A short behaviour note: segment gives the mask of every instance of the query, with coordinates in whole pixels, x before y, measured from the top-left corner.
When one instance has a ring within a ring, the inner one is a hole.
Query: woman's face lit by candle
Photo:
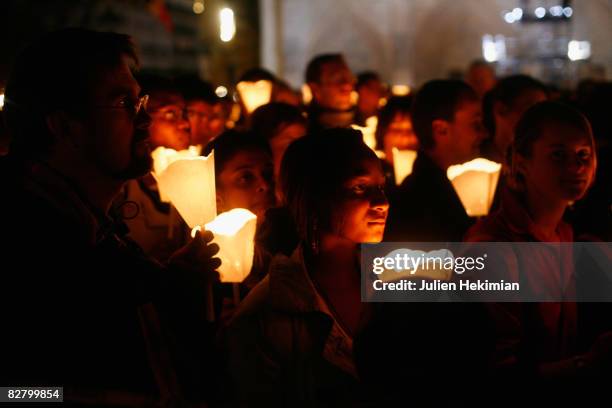
[[[257,215],[259,224],[264,219],[265,211],[274,205],[273,170],[271,157],[263,151],[252,150],[252,151],[245,150],[237,153],[226,163],[217,178],[217,203],[220,213],[235,208],[245,208]]]
[[[349,240],[355,243],[380,242],[383,236],[389,205],[384,192],[385,179],[378,160],[372,159],[363,159],[357,162],[352,172],[353,175],[342,184],[338,202],[332,203],[331,231],[323,234],[338,237]]]
[[[540,137],[532,143],[530,157],[516,156],[517,167],[523,175],[525,187],[531,195],[539,197],[543,200],[554,202],[569,202],[577,200],[583,197],[593,181],[595,170],[595,155],[589,135],[582,130],[571,127],[552,124],[546,125]]]

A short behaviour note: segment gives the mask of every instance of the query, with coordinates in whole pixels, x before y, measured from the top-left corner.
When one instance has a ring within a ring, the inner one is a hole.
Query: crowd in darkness
[[[1,314],[3,346],[0,352],[0,385],[64,386],[64,400],[78,406],[290,406],[406,406],[493,405],[586,403],[606,390],[594,386],[612,374],[612,310],[606,303],[366,303],[361,301],[360,244],[384,242],[612,242],[612,208],[610,103],[612,83],[585,81],[575,90],[555,92],[545,83],[523,74],[496,78],[493,68],[482,62],[472,63],[464,80],[435,78],[404,96],[392,95],[377,72],[353,74],[342,54],[315,55],[304,74],[313,98],[307,104],[280,78],[259,67],[243,73],[240,82],[270,81],[272,88],[270,102],[251,111],[242,99],[238,117],[232,99],[217,97],[211,84],[197,77],[168,78],[141,71],[133,43],[128,35],[79,29],[66,29],[48,34],[27,47],[14,62],[5,93],[3,124],[12,143],[0,158]],[[232,287],[219,281],[218,246],[211,231],[202,230],[192,237],[187,226],[161,197],[153,174],[151,151],[160,147],[181,151],[195,145],[205,156],[214,150],[217,212],[245,207],[257,216],[254,263],[249,276],[239,285],[239,304]],[[469,217],[447,175],[447,168],[482,156],[503,165],[489,216]],[[395,180],[393,148],[419,151],[410,176]],[[370,117],[377,117],[374,147],[352,125],[364,126]],[[556,279],[554,268],[541,274]],[[611,262],[601,270],[609,278]],[[214,319],[206,313],[212,303]]]

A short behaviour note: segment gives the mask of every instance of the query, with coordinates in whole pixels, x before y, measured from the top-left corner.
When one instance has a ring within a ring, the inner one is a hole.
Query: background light
[[[546,9],[543,7],[539,7],[535,9],[534,13],[537,18],[543,18],[546,14]]]
[[[398,96],[404,96],[409,94],[410,92],[410,88],[408,85],[402,84],[396,84],[392,86],[391,91],[392,94]]]
[[[220,98],[227,96],[228,92],[227,88],[223,86],[218,86],[215,90],[215,94]]]
[[[205,8],[203,0],[195,0],[192,8],[194,13],[196,14],[200,14],[204,12]]]
[[[568,18],[570,18],[573,14],[573,9],[570,7],[565,7],[563,10],[563,14]]]
[[[220,39],[224,42],[228,42],[232,40],[235,34],[236,29],[233,10],[229,8],[223,8],[220,12]]]
[[[556,5],[558,6],[554,6],[549,9],[551,15],[556,17],[560,17],[563,13],[563,8],[564,7]]]
[[[513,12],[506,12],[504,15],[504,19],[507,23],[511,24],[515,22],[515,18]]]
[[[502,35],[497,35],[494,37],[488,34],[482,37],[482,46],[483,58],[488,62],[496,62],[502,60],[506,58],[506,50],[505,37]]]
[[[567,54],[569,59],[573,61],[584,60],[588,59],[591,55],[591,45],[589,41],[577,41],[573,40],[568,43],[568,50]]]

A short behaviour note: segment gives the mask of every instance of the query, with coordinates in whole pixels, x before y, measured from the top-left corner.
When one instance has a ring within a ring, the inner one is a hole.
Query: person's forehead
[[[552,123],[543,125],[541,136],[538,140],[540,145],[547,146],[552,146],[557,144],[570,145],[591,145],[589,134],[584,130],[574,126],[570,126],[554,123]]]
[[[186,102],[186,106],[190,109],[195,109],[205,111],[212,111],[214,107],[213,106],[213,105],[208,103],[203,100],[199,99],[194,99]]]
[[[268,153],[261,149],[254,148],[251,150],[242,150],[235,153],[230,159],[227,163],[226,169],[235,170],[241,168],[253,168],[261,166],[266,166],[271,163],[271,159]]]
[[[481,114],[481,105],[477,100],[466,99],[458,103],[455,113],[455,117],[459,117],[472,116],[476,115]]]
[[[340,74],[350,73],[350,69],[349,69],[347,64],[343,61],[329,61],[331,62],[324,63],[321,68],[321,76]]]
[[[375,158],[364,157],[360,159],[353,162],[349,172],[349,180],[353,178],[362,177],[376,177],[382,174],[381,166],[379,160]]]
[[[113,66],[103,67],[99,67],[95,80],[92,84],[94,96],[108,96],[112,97],[122,94],[133,94],[138,95],[140,92],[140,87],[133,75],[128,58],[122,58],[120,62]]]
[[[178,91],[165,90],[163,91],[155,91],[150,94],[149,101],[149,107],[152,109],[161,109],[167,107],[177,107],[181,108],[185,107],[185,102],[182,96]]]

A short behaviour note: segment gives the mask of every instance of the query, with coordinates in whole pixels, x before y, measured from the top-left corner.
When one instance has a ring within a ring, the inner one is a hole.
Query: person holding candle
[[[305,135],[307,122],[303,112],[297,107],[284,103],[273,102],[262,106],[254,110],[251,120],[251,130],[260,137],[268,141],[272,154],[274,165],[274,179],[278,186],[281,161],[286,150],[290,143]]]
[[[510,170],[507,189],[503,191],[500,208],[479,222],[468,231],[464,240],[471,242],[501,241],[506,242],[573,242],[573,229],[561,219],[570,203],[582,198],[593,183],[597,161],[594,141],[590,125],[585,117],[573,108],[554,102],[540,102],[527,110],[516,126],[514,139],[511,144],[508,159]],[[576,348],[577,322],[577,304],[573,301],[527,304],[489,304],[501,335],[498,339],[495,360],[498,369],[522,367],[542,378],[580,377],[586,374],[608,374],[612,360],[612,336],[609,332],[596,340],[591,349],[579,355]],[[521,261],[520,281],[530,289],[558,288],[558,282],[565,282],[563,290],[571,295],[577,290],[571,254],[542,250]],[[510,267],[517,262],[510,253],[507,258],[501,258]],[[537,275],[527,271],[540,271]]]
[[[236,208],[244,208],[254,213],[258,218],[258,226],[265,218],[265,212],[275,204],[274,193],[273,164],[270,149],[265,140],[249,132],[230,130],[224,133],[207,145],[204,150],[204,154],[208,156],[214,149],[215,159],[215,171],[217,202],[217,209],[219,213]]]
[[[258,229],[265,220],[267,211],[275,205],[272,156],[268,145],[265,140],[250,132],[244,132],[228,130],[206,146],[205,153],[207,155],[214,150],[217,211],[220,213],[237,208],[247,209],[256,215]],[[243,289],[247,291],[263,278],[267,270],[270,256],[261,245],[257,244],[255,248],[255,257],[251,273],[243,283]]]
[[[376,149],[384,152],[383,167],[387,182],[388,191],[395,191],[396,187],[395,173],[393,168],[394,164],[393,148],[404,149],[417,150],[418,146],[418,141],[413,129],[411,110],[412,98],[408,96],[396,96],[390,98],[385,105],[379,112],[377,126],[375,135],[376,139]]]
[[[178,78],[176,82],[185,100],[186,106],[187,117],[189,121],[191,134],[191,145],[198,146],[202,149],[212,140],[219,135],[225,130],[225,123],[223,110],[220,99],[217,97],[211,84],[196,77],[188,77]]]
[[[373,71],[366,71],[357,75],[357,81],[355,86],[355,90],[358,94],[358,99],[356,108],[355,123],[361,126],[366,126],[366,120],[371,117],[377,116],[380,106],[386,95],[386,87],[381,80],[379,74]]]
[[[456,80],[436,80],[426,83],[416,95],[412,111],[412,122],[419,144],[420,149],[413,166],[413,171],[401,184],[393,202],[390,214],[389,228],[384,240],[425,242],[426,241],[460,241],[472,222],[462,204],[446,173],[449,166],[466,162],[477,157],[480,144],[485,136],[482,124],[482,116],[480,102],[476,94],[466,83]]]
[[[350,129],[330,129],[296,140],[286,151],[282,166],[281,181],[283,196],[298,228],[301,243],[291,257],[278,256],[274,259],[267,277],[253,289],[242,303],[226,334],[230,373],[235,383],[239,403],[256,406],[337,406],[348,405],[358,398],[357,376],[352,355],[352,342],[364,316],[360,291],[359,243],[380,242],[383,235],[389,205],[384,193],[384,177],[378,158],[364,143],[360,132]],[[315,157],[318,166],[308,166]]]
[[[347,64],[343,55],[339,54],[322,54],[314,57],[309,63],[306,70],[305,79],[312,93],[312,100],[308,108],[309,132],[315,132],[323,129],[335,127],[349,127],[354,121],[354,109],[351,95],[354,90],[355,79]]]
[[[0,161],[0,185],[4,193],[0,205],[0,233],[3,245],[0,320],[12,329],[3,331],[1,383],[27,386],[63,385],[65,402],[81,405],[136,405],[149,406],[205,401],[215,388],[204,369],[213,364],[209,345],[211,336],[205,324],[203,295],[206,282],[215,280],[219,260],[213,257],[219,247],[210,244],[213,235],[207,232],[173,255],[166,267],[146,256],[134,241],[128,238],[125,225],[113,210],[112,203],[128,180],[144,175],[151,167],[149,128],[151,119],[145,110],[147,99],[133,75],[138,60],[130,36],[79,29],[66,29],[46,35],[25,49],[15,62],[6,90],[5,110],[8,126],[13,137],[9,155]]]

